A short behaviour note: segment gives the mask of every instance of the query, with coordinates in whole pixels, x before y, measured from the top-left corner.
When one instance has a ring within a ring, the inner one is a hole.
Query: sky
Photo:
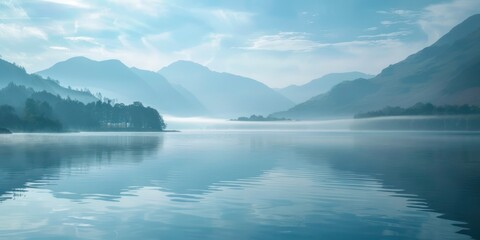
[[[232,73],[256,79],[272,87],[283,87],[293,84],[302,84],[329,73],[357,71],[376,75],[384,68],[433,43],[457,24],[473,14],[480,13],[480,0],[474,0],[251,0],[135,0],[105,0],[101,1],[71,0],[0,0],[0,52],[1,58],[24,66],[28,72],[37,72],[74,56],[85,56],[96,60],[119,59],[128,66],[156,71],[178,60],[190,60],[206,66],[215,71]]]

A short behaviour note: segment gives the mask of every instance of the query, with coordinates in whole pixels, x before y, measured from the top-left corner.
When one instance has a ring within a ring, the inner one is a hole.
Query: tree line
[[[353,118],[371,118],[376,117],[399,116],[438,116],[461,115],[471,115],[480,114],[480,107],[471,105],[452,105],[436,106],[430,103],[418,103],[408,108],[394,107],[389,106],[377,111],[373,111],[362,113],[356,114]]]
[[[6,88],[0,90],[0,127],[4,127],[14,131],[34,132],[37,131],[54,132],[65,131],[162,131],[166,128],[166,124],[160,114],[153,108],[144,106],[139,101],[129,105],[118,103],[114,103],[109,100],[92,102],[87,104],[69,98],[65,99],[54,95],[45,91],[37,92],[23,86],[18,86],[10,83]]]

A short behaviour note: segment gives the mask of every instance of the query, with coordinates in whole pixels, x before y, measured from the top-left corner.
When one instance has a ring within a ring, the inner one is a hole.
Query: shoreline
[[[63,131],[59,132],[51,131],[35,131],[31,132],[21,131],[15,132],[14,130],[13,132],[6,129],[4,129],[8,131],[1,131],[4,130],[0,128],[0,134],[2,135],[15,134],[60,134],[81,133],[175,133],[182,132],[179,130],[173,130],[153,131],[102,131]]]

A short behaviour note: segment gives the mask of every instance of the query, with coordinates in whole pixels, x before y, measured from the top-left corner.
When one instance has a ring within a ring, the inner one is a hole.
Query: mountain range
[[[359,78],[363,78],[368,79],[375,76],[359,72],[348,72],[344,73],[332,73],[313,80],[305,84],[301,85],[291,85],[287,87],[278,89],[276,90],[297,104],[304,102],[317,95],[324,93],[328,91],[334,86],[342,82],[350,80],[354,80]]]
[[[64,85],[81,88],[87,88],[96,93],[100,93],[104,96],[121,102],[128,103],[138,101],[158,109],[161,113],[178,116],[200,116],[231,117],[254,114],[266,114],[292,107],[294,103],[267,86],[255,80],[227,73],[214,72],[203,66],[192,62],[184,61],[175,62],[157,72],[128,67],[118,60],[95,61],[84,57],[74,57],[62,62],[57,63],[51,67],[37,73],[42,76],[59,80]]]
[[[206,67],[189,61],[178,61],[161,69],[158,73],[165,77],[171,82],[180,85],[189,91],[198,98],[201,103],[208,109],[212,116],[219,117],[231,117],[255,114],[266,114],[288,108],[294,106],[293,102],[264,84],[252,79],[228,73],[223,73],[212,71]]]
[[[180,93],[162,76],[153,72],[128,67],[118,60],[95,61],[84,57],[74,57],[62,62],[57,63],[48,69],[38,72],[37,74],[47,77],[60,80],[62,84],[76,87],[87,88],[96,93],[99,92],[104,96],[125,103],[130,103],[139,101],[148,106],[151,106],[164,113],[181,116],[192,115],[202,115],[206,113],[205,109],[194,97],[186,96],[189,93]]]
[[[326,93],[317,96],[286,111],[271,114],[275,117],[284,117],[298,119],[312,119],[350,117],[357,113],[380,109],[386,106],[395,106],[406,107],[411,106],[418,102],[426,102],[438,105],[450,104],[459,105],[463,104],[480,105],[480,13],[467,19],[458,25],[432,45],[408,57],[402,61],[386,68],[376,77],[369,79],[359,79],[338,84]]]
[[[228,73],[213,71],[206,67],[196,63],[187,61],[177,61],[161,69],[157,72],[128,67],[118,60],[95,61],[84,57],[76,57],[57,63],[51,67],[35,74],[28,74],[23,68],[0,59],[0,87],[5,87],[11,82],[31,88],[36,91],[46,91],[64,98],[71,98],[86,103],[98,100],[90,91],[127,104],[138,101],[158,109],[160,113],[178,116],[207,116],[228,118],[256,114],[266,114],[275,112],[270,116],[280,118],[304,119],[341,118],[390,106],[409,107],[420,101],[437,105],[459,105],[463,104],[480,105],[480,13],[465,20],[432,45],[385,69],[375,77],[359,72],[338,73],[326,75],[301,86],[294,85],[275,90],[256,80]],[[73,89],[89,89],[81,91]]]

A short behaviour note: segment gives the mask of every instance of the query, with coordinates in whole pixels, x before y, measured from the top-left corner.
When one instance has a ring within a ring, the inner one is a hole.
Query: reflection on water
[[[299,132],[247,131],[192,132],[168,133],[23,134],[0,137],[0,238],[17,239],[33,238],[37,239],[68,238],[95,239],[158,239],[162,238],[189,239],[207,238],[218,239],[440,239],[479,239],[480,208],[475,204],[479,202],[480,166],[480,136],[473,134],[434,133]]]
[[[0,154],[2,158],[0,164],[0,175],[3,179],[0,183],[0,199],[10,198],[22,192],[26,184],[33,186],[47,184],[63,175],[68,175],[85,172],[92,168],[100,168],[104,166],[138,162],[149,156],[160,148],[163,141],[162,136],[145,134],[138,136],[133,136],[112,133],[107,135],[103,134],[91,134],[87,135],[73,134],[21,134],[9,136],[0,136]]]

